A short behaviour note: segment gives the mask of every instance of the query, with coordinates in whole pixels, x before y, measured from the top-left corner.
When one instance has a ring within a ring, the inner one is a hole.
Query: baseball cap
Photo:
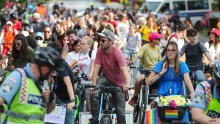
[[[27,31],[21,31],[21,35],[22,33],[25,37],[29,36],[29,32]]]
[[[30,4],[26,7],[30,10],[34,10],[34,6],[31,4]]]
[[[44,39],[44,34],[41,32],[36,32],[34,35],[35,39],[36,37],[40,37]]]
[[[186,29],[188,27],[186,25],[182,23],[178,23],[177,25],[176,23],[175,29],[179,31],[182,31]]]
[[[40,14],[38,13],[34,13],[33,16],[34,19],[39,19],[40,18]]]
[[[156,32],[152,32],[149,36],[148,38],[150,42],[156,39],[161,39],[163,36],[163,34],[160,34]]]
[[[112,31],[105,29],[103,29],[101,33],[99,33],[97,34],[103,37],[106,37],[111,40],[114,41],[115,41],[115,35]]]
[[[212,28],[208,33],[210,36],[210,33],[214,33],[215,34],[219,37],[220,37],[220,31],[218,29],[214,28]]]
[[[6,25],[12,25],[14,24],[10,21],[8,21],[7,20]]]

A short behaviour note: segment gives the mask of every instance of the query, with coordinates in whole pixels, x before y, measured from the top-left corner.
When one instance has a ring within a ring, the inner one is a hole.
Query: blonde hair
[[[156,30],[158,29],[155,17],[154,15],[150,14],[147,18],[147,26],[149,26],[150,28],[149,21],[151,17],[153,20],[154,26],[153,24],[153,29]]]
[[[170,30],[166,24],[161,24],[159,27],[158,33],[161,33],[160,29],[163,27],[166,27],[166,30],[165,39],[168,40],[171,34]]]
[[[90,36],[85,36],[81,38],[83,39],[82,40],[86,41],[89,46],[93,46],[92,45],[94,41]]]

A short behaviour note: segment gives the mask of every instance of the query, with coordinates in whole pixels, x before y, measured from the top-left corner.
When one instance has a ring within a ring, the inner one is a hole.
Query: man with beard
[[[61,61],[60,54],[55,49],[50,47],[45,48],[37,48],[35,55],[35,59],[33,63],[29,63],[23,68],[19,68],[11,72],[9,76],[4,81],[0,88],[0,106],[4,103],[8,104],[8,109],[4,109],[5,118],[1,119],[3,123],[8,123],[13,124],[17,123],[24,124],[43,123],[45,113],[51,111],[55,107],[54,100],[54,94],[50,90],[49,84],[45,85],[44,81],[48,79],[48,78],[54,70],[63,72],[64,68],[60,61]]]
[[[123,92],[117,91],[111,94],[114,100],[113,106],[115,106],[118,123],[119,124],[125,124],[125,94],[128,90],[129,84],[130,78],[129,80],[129,75],[127,69],[126,60],[123,54],[119,49],[114,47],[113,45],[115,40],[115,34],[109,30],[105,29],[100,33],[97,33],[100,37],[99,41],[100,45],[99,49],[97,51],[92,79],[92,84],[97,86],[96,87],[102,86],[100,87],[104,87],[109,86],[116,88],[115,89],[123,88]],[[94,93],[90,98],[92,105],[91,103],[92,118],[93,116],[92,120],[91,118],[92,124],[98,124],[99,120],[98,121],[99,115],[99,93]],[[102,68],[103,75],[101,76],[97,79],[100,68]]]
[[[48,24],[46,22],[42,20],[39,13],[34,13],[33,16],[33,21],[30,26],[30,30],[33,30],[34,33],[39,32],[43,32],[44,31],[44,27]]]
[[[64,30],[64,23],[60,21],[61,22],[57,22],[55,25],[55,30],[56,34],[55,32],[56,42],[57,42],[63,47],[65,45],[64,40],[65,36],[66,38],[67,36]]]
[[[192,102],[191,106],[192,108],[192,114],[193,120],[194,120],[200,123],[211,124],[219,124],[220,122],[220,61],[217,61],[214,66],[213,68],[213,72],[214,78],[213,80],[206,82],[208,81],[201,82],[201,83],[197,85]]]

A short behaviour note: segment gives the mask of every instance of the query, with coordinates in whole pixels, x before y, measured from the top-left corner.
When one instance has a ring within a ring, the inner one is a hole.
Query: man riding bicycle
[[[213,80],[206,82],[208,81],[201,82],[201,83],[197,85],[192,102],[191,106],[192,108],[192,114],[193,120],[194,120],[200,123],[213,124],[219,124],[220,122],[220,81],[220,61],[217,61],[214,66],[213,68],[213,72],[214,78]]]
[[[30,64],[30,63],[26,65],[26,67],[14,70],[10,74],[5,80],[0,88],[0,106],[4,103],[8,104],[8,109],[3,111],[6,116],[3,120],[5,124],[7,123],[14,124],[22,123],[23,124],[42,124],[43,122],[44,116],[46,112],[53,110],[54,106],[54,94],[50,92],[49,88],[43,85],[43,81],[48,79],[48,78],[54,70],[61,71],[64,69],[60,62],[60,56],[58,52],[54,49],[50,47],[43,48],[38,48],[35,53],[35,58],[34,62]]]
[[[129,79],[129,75],[127,69],[126,61],[124,56],[122,52],[117,48],[116,49],[113,45],[115,40],[115,34],[109,30],[105,29],[100,33],[98,33],[100,37],[99,41],[100,45],[100,47],[97,51],[95,62],[94,70],[92,78],[92,84],[97,86],[95,87],[104,87],[106,86],[115,87],[115,89],[121,88],[123,89],[122,93],[121,91],[117,91],[113,93],[111,93],[114,100],[113,104],[114,104],[116,110],[116,114],[118,122],[118,124],[125,124],[125,92],[128,91]],[[90,96],[91,106],[92,116],[92,120],[91,118],[92,124],[99,124],[99,94],[101,93],[93,93],[91,97]],[[101,76],[97,79],[97,78],[100,68],[102,68],[103,75]]]

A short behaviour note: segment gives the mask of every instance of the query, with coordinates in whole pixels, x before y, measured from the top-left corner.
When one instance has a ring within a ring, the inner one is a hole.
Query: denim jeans
[[[114,107],[115,107],[116,111],[116,113],[118,124],[126,124],[125,117],[125,93],[124,91],[120,92],[121,91],[111,92],[114,101],[112,102]],[[90,98],[92,117],[94,118],[91,120],[95,120],[95,123],[91,123],[94,124],[98,124],[99,114],[99,107],[100,109],[99,100],[100,92],[96,92],[92,94]],[[98,78],[97,81],[96,87],[103,86],[101,87],[106,86],[111,86],[117,88],[119,87],[117,86],[111,82],[107,80],[104,76],[102,76]]]
[[[139,73],[138,69],[136,69],[133,68],[129,70],[133,72],[130,73],[132,73],[131,78],[131,82],[130,82],[132,87],[133,86],[135,85],[136,78],[139,74]],[[129,59],[130,54],[132,54],[132,52],[135,52],[136,51],[127,50],[126,48],[123,53],[127,61],[128,57]],[[140,60],[138,59],[130,66],[135,67],[139,68],[137,67],[139,67]],[[132,57],[136,56],[138,54],[136,53],[137,54],[134,53],[133,54]]]
[[[74,124],[75,123],[74,120],[74,115],[75,109],[71,109],[73,110],[71,111],[66,110],[65,123],[63,124]],[[56,104],[58,104],[62,105],[67,103],[67,101],[62,101],[59,99],[57,99],[56,102]]]
[[[197,79],[198,83],[206,80],[205,77],[203,70],[196,70],[195,73],[195,75]]]

